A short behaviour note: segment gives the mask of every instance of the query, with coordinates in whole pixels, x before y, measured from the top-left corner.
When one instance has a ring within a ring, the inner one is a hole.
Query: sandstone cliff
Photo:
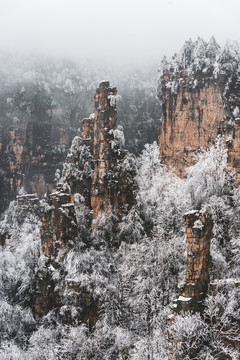
[[[226,120],[224,123],[224,109],[222,101],[220,88],[215,81],[194,89],[189,89],[187,84],[183,85],[175,94],[168,90],[162,95],[163,107],[163,115],[159,141],[160,143],[161,158],[168,168],[173,167],[178,175],[183,176],[186,168],[194,163],[196,152],[202,149],[207,149],[211,143],[213,143],[219,133],[223,132],[226,125]],[[169,81],[169,77],[165,75],[161,85],[165,88],[165,84]]]
[[[174,57],[171,63],[167,63],[166,58],[162,64],[162,73],[159,83],[159,98],[162,103],[163,114],[159,137],[161,157],[167,168],[173,167],[178,176],[185,176],[185,169],[196,162],[196,153],[212,145],[218,134],[223,136],[229,148],[229,164],[236,172],[236,179],[238,183],[240,170],[239,165],[239,128],[239,81],[236,73],[239,65],[239,59],[233,56],[232,52],[227,47],[221,51],[213,37],[208,44],[199,38],[196,42],[187,41],[178,55]]]

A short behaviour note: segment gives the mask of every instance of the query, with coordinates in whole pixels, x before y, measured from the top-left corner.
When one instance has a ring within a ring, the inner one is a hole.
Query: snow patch
[[[187,302],[191,300],[191,297],[189,297],[179,296],[177,300],[175,301],[182,301]]]
[[[202,230],[203,226],[204,226],[201,221],[200,219],[199,219],[195,221],[194,224],[193,229],[198,229]]]

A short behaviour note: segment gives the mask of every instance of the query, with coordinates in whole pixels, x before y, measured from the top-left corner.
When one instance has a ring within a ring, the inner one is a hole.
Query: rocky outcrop
[[[239,133],[239,98],[240,90],[238,77],[236,73],[240,59],[232,57],[231,49],[225,49],[221,51],[215,40],[211,39],[209,43],[205,43],[201,38],[195,42],[188,41],[178,55],[169,64],[164,61],[159,83],[159,98],[162,104],[163,114],[159,137],[161,158],[168,168],[174,168],[177,175],[182,177],[186,175],[184,170],[196,162],[196,153],[201,150],[206,150],[215,140],[218,135],[222,135],[229,148],[229,156],[228,163],[236,172],[236,182],[239,183],[240,178]]]
[[[74,207],[74,203],[70,203],[70,195],[58,189],[58,191],[52,193],[49,198],[48,208],[44,212],[42,218],[41,241],[43,254],[49,258],[57,256],[59,250],[65,247],[71,247],[70,242],[75,240],[75,238],[77,235],[77,223],[75,215]]]
[[[186,83],[179,89],[176,94],[171,92],[171,90],[165,87],[170,78],[166,75],[162,78],[162,87],[164,90],[162,93],[161,98],[163,109],[162,124],[161,124],[159,141],[161,158],[168,168],[172,167],[176,169],[176,173],[180,176],[184,176],[186,167],[192,165],[195,160],[194,156],[198,150],[207,149],[211,143],[213,143],[219,133],[224,133],[227,129],[227,120],[224,119],[224,108],[220,88],[216,81],[209,83],[207,79],[205,84],[200,87],[189,89]]]
[[[56,256],[59,248],[69,245],[69,240],[73,241],[77,235],[77,223],[76,206],[75,201],[77,195],[78,201],[82,202],[91,209],[91,219],[93,220],[97,218],[100,212],[110,215],[112,213],[116,216],[121,216],[125,211],[131,207],[134,201],[134,182],[135,170],[134,166],[130,167],[129,161],[133,159],[118,143],[118,136],[123,137],[122,130],[117,130],[117,136],[114,134],[117,118],[116,103],[117,89],[110,87],[108,81],[104,81],[99,86],[96,92],[95,99],[95,110],[94,117],[83,120],[83,128],[81,133],[81,137],[76,137],[73,141],[71,149],[66,162],[63,168],[63,175],[61,180],[55,191],[50,194],[48,203],[45,207],[44,215],[42,219],[43,225],[41,233],[43,254],[48,257]]]
[[[45,266],[40,266],[36,278],[35,305],[35,312],[41,317],[54,308],[59,308],[62,304],[61,297],[50,273],[59,268],[65,257],[71,249],[77,248],[79,242],[85,242],[85,246],[91,246],[90,235],[91,230],[96,228],[94,221],[102,214],[107,215],[107,221],[111,223],[113,217],[115,222],[119,221],[124,213],[130,209],[134,202],[134,192],[135,188],[134,181],[135,174],[134,159],[123,147],[123,134],[120,128],[116,128],[117,113],[116,108],[117,90],[109,85],[109,81],[102,81],[97,89],[95,97],[95,114],[88,119],[84,119],[81,135],[74,138],[71,148],[66,161],[63,166],[62,176],[55,191],[50,194],[48,203],[44,203],[43,210],[41,236],[42,252],[46,261]],[[69,291],[75,293],[75,303],[82,309],[79,314],[79,319],[92,327],[98,319],[99,307],[98,300],[91,295],[81,284],[73,281],[67,281],[66,286]]]
[[[17,197],[17,205],[22,208],[27,207],[25,208],[30,208],[33,210],[39,208],[39,198],[38,198],[36,193],[34,194],[30,194],[22,193],[24,194],[19,194]]]
[[[212,231],[213,223],[210,214],[206,211],[192,211],[184,215],[186,226],[186,240],[187,260],[186,279],[184,288],[180,290],[178,301],[178,310],[187,309],[197,311],[201,310],[203,301],[207,293],[209,281],[210,281],[211,260],[210,253],[210,244],[213,236]]]
[[[207,43],[199,38],[194,43],[190,40],[185,43],[181,51],[169,61],[163,59],[158,91],[159,98],[162,104],[162,120],[159,137],[161,159],[168,169],[173,168],[175,173],[182,178],[186,176],[186,169],[197,162],[197,153],[208,149],[220,134],[228,149],[228,167],[234,169],[236,183],[240,184],[240,120],[239,116],[240,80],[239,74],[240,56],[228,45],[222,50],[213,38]],[[201,310],[201,304],[207,292],[211,267],[210,254],[210,246],[213,226],[210,215],[198,211],[185,215],[186,229],[187,268],[185,288],[181,289],[178,301],[178,310],[185,309],[197,311]]]
[[[105,81],[100,84],[95,96],[95,108],[93,134],[93,157],[94,171],[91,192],[91,205],[93,212],[93,219],[97,218],[100,212],[108,213],[109,214],[114,213],[120,215],[126,206],[132,204],[133,199],[126,199],[127,193],[126,185],[126,180],[123,173],[119,174],[117,167],[118,167],[125,156],[127,152],[122,149],[122,144],[115,144],[120,139],[116,139],[115,133],[115,129],[117,117],[116,106],[117,92],[116,88],[109,87],[109,82]],[[121,131],[117,130],[119,135]]]
[[[135,186],[134,181],[135,173],[135,169],[129,161],[133,160],[126,150],[122,149],[117,136],[123,137],[122,130],[115,130],[117,117],[116,104],[117,89],[109,86],[109,82],[103,81],[99,86],[96,92],[95,99],[95,110],[94,117],[83,120],[83,129],[80,137],[75,138],[66,162],[63,168],[63,176],[56,190],[51,193],[42,219],[43,225],[41,233],[43,254],[48,257],[57,255],[58,249],[69,245],[69,240],[73,241],[77,235],[77,220],[75,198],[78,197],[78,202],[82,202],[91,209],[91,215],[89,212],[89,223],[97,218],[101,211],[102,212],[109,215],[120,216],[130,208],[134,202],[134,194]]]
[[[95,108],[93,136],[93,151],[94,173],[91,194],[91,204],[93,211],[93,219],[97,218],[100,211],[107,212],[111,211],[111,200],[115,201],[115,198],[111,199],[111,195],[106,183],[107,181],[106,176],[108,172],[112,167],[113,159],[111,146],[111,141],[113,141],[113,136],[111,136],[111,131],[115,128],[116,122],[116,100],[117,92],[116,88],[109,88],[109,82],[102,82],[96,92],[95,99]]]

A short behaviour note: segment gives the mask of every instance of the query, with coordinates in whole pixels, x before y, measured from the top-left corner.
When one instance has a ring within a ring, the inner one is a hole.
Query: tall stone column
[[[95,112],[88,119],[84,118],[81,135],[74,138],[70,151],[64,164],[62,177],[55,190],[50,194],[48,202],[44,207],[41,234],[42,251],[45,263],[40,268],[36,275],[35,308],[36,315],[42,316],[52,309],[62,306],[61,299],[55,283],[52,279],[52,275],[56,269],[61,267],[61,262],[71,249],[81,241],[85,242],[85,246],[92,246],[90,232],[94,229],[94,223],[90,220],[95,220],[101,212],[110,215],[114,213],[116,223],[123,213],[130,208],[134,201],[134,193],[135,185],[134,181],[135,173],[134,161],[130,163],[128,152],[120,147],[114,136],[114,130],[117,118],[116,103],[117,89],[109,85],[109,81],[102,81],[96,91],[95,100]],[[93,325],[98,317],[98,301],[78,283],[74,284],[68,282],[67,287],[74,290],[77,294],[77,301],[82,308],[81,321],[89,321]]]
[[[100,211],[107,213],[111,212],[111,204],[112,200],[110,194],[107,182],[107,174],[111,168],[113,161],[113,156],[111,146],[112,135],[108,132],[113,129],[114,129],[117,118],[116,103],[115,96],[117,95],[117,91],[115,87],[110,87],[108,81],[102,81],[96,91],[95,100],[94,127],[93,128],[94,135],[93,142],[93,151],[94,173],[91,192],[91,204],[93,212],[93,220],[97,217]]]
[[[187,310],[200,311],[202,307],[202,303],[206,295],[210,278],[211,261],[210,250],[210,245],[212,237],[212,229],[213,225],[211,216],[208,212],[200,211],[192,211],[184,215],[186,226],[186,239],[187,261],[186,277],[185,286],[180,291],[178,301],[178,310],[182,309]]]

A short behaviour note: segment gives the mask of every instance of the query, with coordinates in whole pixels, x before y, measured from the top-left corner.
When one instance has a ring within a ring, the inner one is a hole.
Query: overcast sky
[[[147,61],[160,60],[164,54],[170,55],[181,47],[184,41],[190,37],[195,40],[199,34],[207,41],[213,34],[219,43],[223,43],[226,39],[239,40],[240,36],[240,0],[234,0],[0,0],[0,49],[14,51],[43,53],[50,55],[63,55],[74,59],[83,58],[100,60],[120,65],[130,63],[143,64]]]

